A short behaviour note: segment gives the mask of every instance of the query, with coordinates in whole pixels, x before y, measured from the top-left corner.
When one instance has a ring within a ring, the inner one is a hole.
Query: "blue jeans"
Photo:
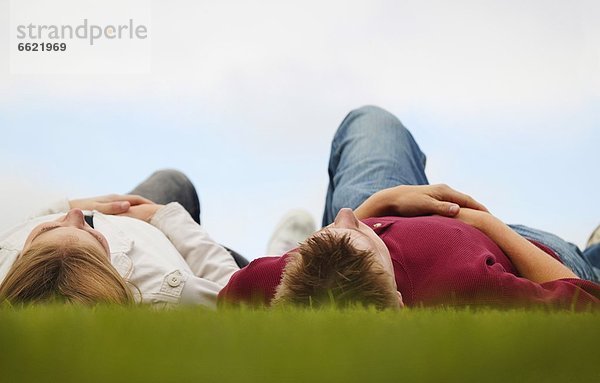
[[[588,260],[597,276],[596,282],[600,277],[600,243],[597,243],[585,249],[582,253],[584,258]]]
[[[323,227],[331,223],[340,209],[346,207],[354,209],[377,191],[399,185],[427,185],[428,181],[425,172],[426,156],[421,150],[411,134],[394,115],[378,107],[366,106],[350,112],[343,121],[337,131],[332,142],[329,166],[329,183],[323,220]],[[594,246],[582,252],[574,245],[563,240],[552,234],[519,225],[512,225],[511,228],[524,237],[538,242],[554,250],[568,267],[581,278],[600,282],[600,246]],[[592,266],[593,259],[597,262]]]

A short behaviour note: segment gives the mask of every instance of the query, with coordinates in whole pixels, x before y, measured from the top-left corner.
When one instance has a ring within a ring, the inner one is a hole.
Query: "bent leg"
[[[429,183],[425,174],[426,158],[410,133],[395,116],[383,109],[373,106],[366,106],[350,112],[343,121],[337,131],[332,142],[329,166],[329,183],[323,220],[323,227],[331,223],[340,209],[346,207],[354,209],[377,191],[399,185],[423,185]]]
[[[178,202],[183,206],[197,223],[200,223],[200,205],[198,196],[195,187],[186,175],[179,171],[170,169],[156,171],[131,191],[130,194],[137,194],[149,199],[158,204],[167,204],[171,202]]]
[[[553,234],[521,225],[508,225],[515,231],[522,236],[528,239],[539,243],[553,250],[559,256],[563,263],[573,271],[580,278],[596,282],[600,282],[600,275],[596,273],[588,260],[577,246],[564,240]]]

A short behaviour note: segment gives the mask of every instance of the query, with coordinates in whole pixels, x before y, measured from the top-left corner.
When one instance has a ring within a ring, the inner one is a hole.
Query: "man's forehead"
[[[361,238],[370,239],[368,235],[358,229],[350,228],[326,227],[317,233],[319,235],[324,235],[325,233],[329,233],[338,236],[345,236],[343,235],[349,236],[351,240],[355,240]]]

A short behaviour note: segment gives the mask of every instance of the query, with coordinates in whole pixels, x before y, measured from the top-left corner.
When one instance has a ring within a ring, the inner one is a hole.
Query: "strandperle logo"
[[[143,40],[148,37],[148,27],[142,24],[136,25],[133,19],[129,19],[127,24],[113,25],[103,25],[89,24],[87,17],[78,25],[42,25],[30,23],[28,25],[22,24],[16,26],[17,33],[16,36],[19,40],[29,39],[34,40],[59,40],[72,39],[88,40],[89,44],[94,45],[95,40],[105,39],[109,40],[120,39],[127,39],[131,40],[138,39]]]

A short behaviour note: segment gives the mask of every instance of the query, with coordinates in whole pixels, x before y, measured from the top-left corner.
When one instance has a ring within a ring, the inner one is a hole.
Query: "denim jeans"
[[[597,276],[596,280],[600,279],[600,243],[597,243],[585,249],[582,254],[584,258],[588,260]]]
[[[340,209],[346,207],[354,209],[377,191],[399,185],[427,185],[428,181],[425,172],[426,156],[421,150],[411,134],[395,116],[379,107],[366,106],[350,112],[343,121],[337,131],[332,142],[329,166],[329,183],[323,220],[323,227],[331,223]],[[536,241],[552,249],[575,274],[584,279],[600,282],[600,246],[588,249],[583,253],[574,245],[563,240],[552,234],[519,225],[512,225],[513,230],[526,238]],[[597,261],[596,268],[589,263],[594,257]]]

